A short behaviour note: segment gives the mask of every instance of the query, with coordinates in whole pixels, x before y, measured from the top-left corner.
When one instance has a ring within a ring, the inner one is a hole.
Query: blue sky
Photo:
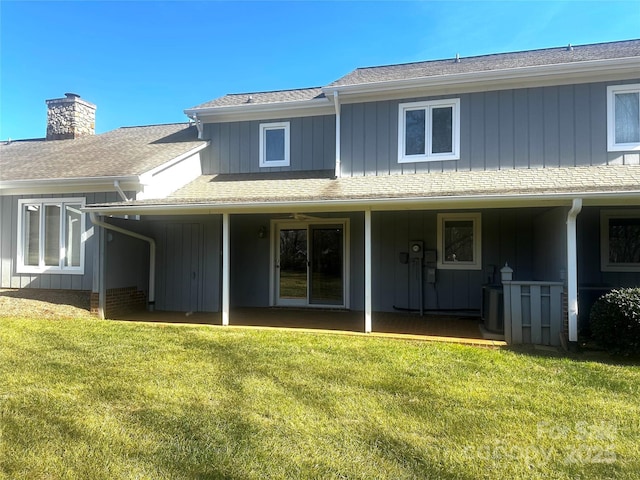
[[[228,93],[322,86],[361,66],[379,65],[474,55],[640,38],[640,1],[526,1],[320,2],[126,1],[89,1],[48,2],[0,0],[0,139],[36,138],[45,136],[46,99],[63,97],[65,92],[74,92],[97,105],[96,131],[100,133],[123,126],[187,121],[182,110]]]

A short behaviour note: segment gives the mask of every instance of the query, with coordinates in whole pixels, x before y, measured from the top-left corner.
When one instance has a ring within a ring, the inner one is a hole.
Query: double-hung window
[[[278,122],[276,123],[270,123],[260,124],[260,134],[259,163],[260,167],[281,167],[290,165],[290,122]]]
[[[438,256],[437,263],[439,269],[481,270],[481,213],[448,213],[446,214],[438,214],[437,219]]]
[[[601,212],[601,271],[640,271],[640,210],[613,210]]]
[[[608,151],[625,151],[640,150],[640,84],[631,84],[627,85],[617,85],[607,87],[607,127]]]
[[[398,142],[398,163],[446,160],[455,160],[460,158],[460,98],[406,103],[399,104]]]
[[[19,200],[18,227],[17,273],[61,273],[80,274],[84,273],[84,244],[85,216],[80,210],[86,202],[83,198],[58,198],[56,199],[27,199]]]

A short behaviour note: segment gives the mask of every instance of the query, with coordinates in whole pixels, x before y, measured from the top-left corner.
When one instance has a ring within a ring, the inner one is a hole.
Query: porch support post
[[[372,333],[372,252],[371,229],[371,210],[367,209],[364,213],[365,225],[364,238],[365,272],[365,303],[364,307],[365,311],[365,333]]]
[[[582,207],[582,198],[573,199],[572,207],[567,216],[567,285],[568,307],[568,333],[570,342],[577,342],[578,291],[577,286],[577,226],[576,218],[581,211]]]
[[[101,319],[105,319],[106,298],[106,277],[105,273],[106,259],[106,229],[100,226],[93,226],[97,229],[98,237],[97,247],[98,253],[98,268],[97,274],[98,296],[98,317]]]
[[[230,230],[229,213],[223,213],[222,218],[222,326],[229,326],[230,285]]]

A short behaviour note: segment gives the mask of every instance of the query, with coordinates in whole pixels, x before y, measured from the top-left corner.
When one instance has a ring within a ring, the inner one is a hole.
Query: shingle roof
[[[315,99],[320,99],[325,97],[320,87],[313,87],[300,89],[259,92],[228,94],[224,96],[196,106],[191,108],[196,109],[216,107],[247,105],[256,104],[256,105],[289,102],[307,101]]]
[[[128,127],[124,127],[102,134],[83,137],[72,140],[54,140],[46,141],[42,139],[7,142],[0,144],[0,181],[83,178],[91,177],[139,175],[187,152],[199,146],[206,145],[206,141],[197,139],[197,128],[185,123],[176,124]]]
[[[542,196],[567,193],[630,192],[640,192],[640,165],[618,165],[614,166],[593,166],[485,171],[467,171],[398,175],[331,178],[331,172],[323,171],[298,175],[291,173],[274,174],[264,177],[256,175],[204,175],[164,199],[134,202],[129,205],[200,205],[264,204],[270,202],[297,202],[320,201],[397,199],[415,198],[538,195]]]
[[[511,69],[516,68],[562,64],[598,60],[634,57],[640,56],[640,40],[630,40],[617,42],[594,44],[579,46],[567,46],[536,50],[469,57],[462,57],[458,63],[455,58],[403,64],[358,68],[327,86],[333,87],[412,79],[457,74]]]

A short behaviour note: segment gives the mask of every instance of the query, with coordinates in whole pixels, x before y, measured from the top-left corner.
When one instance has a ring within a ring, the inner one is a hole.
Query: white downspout
[[[198,132],[198,138],[200,141],[203,137],[203,131],[202,120],[198,118],[197,113],[195,113],[191,116],[188,117],[195,121],[194,122]]]
[[[341,129],[341,110],[339,100],[339,95],[337,91],[334,91],[333,94],[334,105],[336,113],[336,127],[335,140],[336,144],[335,157],[335,177],[340,179],[341,175],[341,139],[340,135]]]
[[[568,330],[570,342],[577,342],[578,293],[577,282],[577,224],[576,219],[582,208],[582,198],[573,199],[572,207],[567,215],[567,285],[568,307]]]
[[[120,196],[123,201],[128,202],[130,201],[126,196],[120,185],[118,180],[115,180],[114,183],[114,187]]]
[[[154,239],[132,231],[110,224],[98,219],[97,215],[93,212],[90,212],[90,216],[91,222],[95,225],[100,226],[107,230],[110,230],[121,233],[128,236],[142,240],[149,243],[149,290],[148,307],[149,311],[153,311],[155,304],[155,278],[156,256],[156,243]],[[101,251],[101,255],[105,255],[105,251]],[[102,284],[104,281],[104,273],[102,276]]]

